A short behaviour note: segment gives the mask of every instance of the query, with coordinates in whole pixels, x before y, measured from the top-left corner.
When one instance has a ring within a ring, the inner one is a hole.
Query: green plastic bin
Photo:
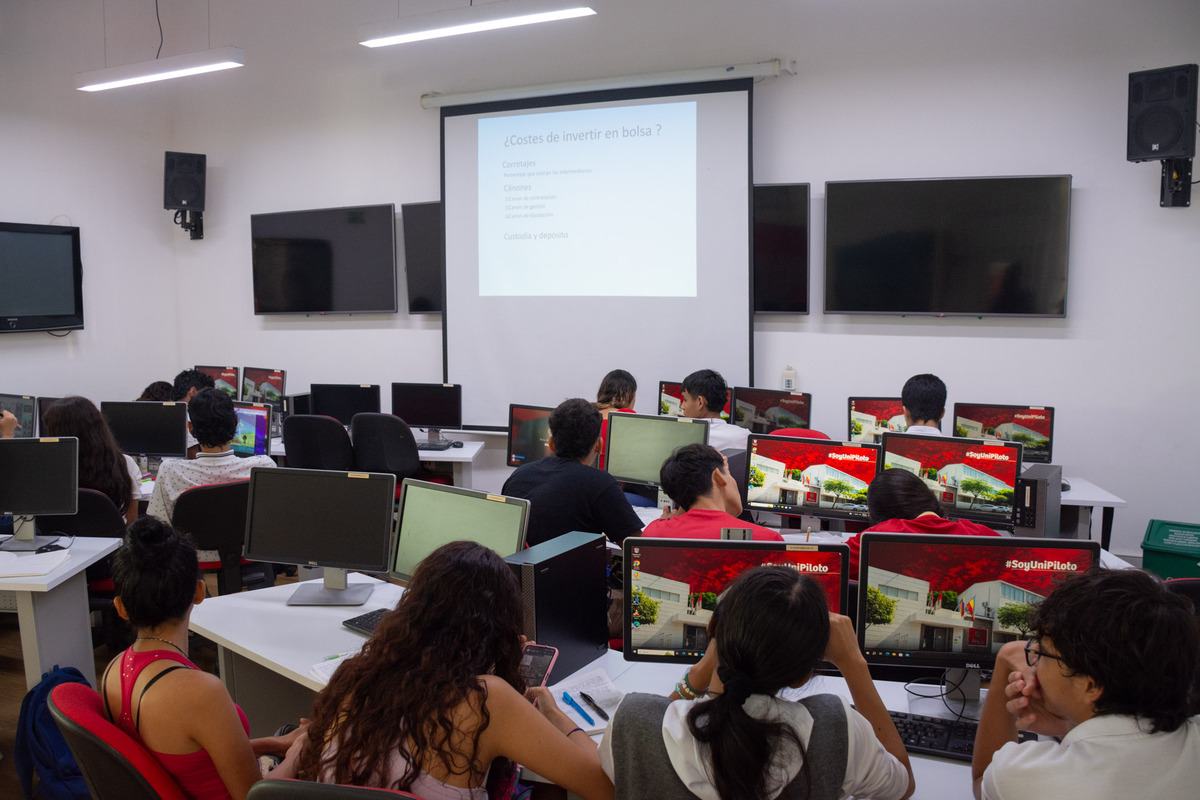
[[[1163,578],[1200,577],[1200,524],[1151,519],[1142,542],[1143,568]]]

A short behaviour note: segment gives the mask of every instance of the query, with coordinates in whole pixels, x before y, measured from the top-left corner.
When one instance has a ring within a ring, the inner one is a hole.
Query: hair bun
[[[137,561],[143,563],[153,562],[167,555],[174,546],[177,535],[171,526],[151,516],[140,518],[129,526],[126,537],[126,544]]]

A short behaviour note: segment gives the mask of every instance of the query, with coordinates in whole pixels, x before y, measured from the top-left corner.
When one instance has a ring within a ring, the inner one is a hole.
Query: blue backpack
[[[80,683],[91,686],[76,667],[60,667],[56,665],[42,676],[42,680],[26,694],[21,704],[14,750],[15,764],[24,798],[33,798],[33,775],[38,777],[38,797],[47,800],[89,800],[91,796],[77,763],[53,719],[48,704],[49,696],[54,687],[64,683]]]

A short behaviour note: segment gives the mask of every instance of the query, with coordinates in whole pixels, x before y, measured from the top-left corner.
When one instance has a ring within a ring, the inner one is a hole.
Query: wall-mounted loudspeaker
[[[205,189],[206,155],[166,151],[165,156],[164,183],[164,210],[178,210],[203,211],[205,207]]]
[[[1197,117],[1197,83],[1198,67],[1195,63],[1166,68],[1130,73],[1129,78],[1128,105],[1127,160],[1134,162],[1194,157]]]

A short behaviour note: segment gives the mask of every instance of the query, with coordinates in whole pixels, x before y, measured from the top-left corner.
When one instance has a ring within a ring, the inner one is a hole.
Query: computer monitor
[[[239,392],[238,367],[208,366],[196,365],[194,369],[214,379],[214,388],[226,394],[236,400]]]
[[[12,413],[18,421],[18,427],[15,436],[22,437],[32,437],[38,434],[36,400],[33,396],[14,394],[0,394],[0,416],[5,411]]]
[[[549,438],[549,418],[553,409],[549,407],[517,404],[510,404],[509,409],[507,460],[509,466],[516,467],[538,460],[550,454],[547,446]]]
[[[1022,447],[1019,443],[908,434],[884,433],[882,448],[883,469],[897,468],[906,470],[922,478],[940,502],[947,516],[974,520],[995,527],[1011,528],[1014,524],[1014,495],[1021,468]]]
[[[720,596],[743,571],[763,565],[788,566],[814,579],[823,588],[831,612],[846,613],[848,584],[848,547],[840,544],[794,544],[782,542],[664,539],[632,536],[624,541],[623,571],[626,590],[624,618],[624,656],[626,660],[668,663],[694,663],[704,654],[708,641],[707,626]]]
[[[284,399],[284,416],[290,416],[295,414],[306,415],[311,413],[311,395],[306,393],[304,394],[286,395]]]
[[[954,432],[955,436],[1020,442],[1023,446],[1022,459],[1024,463],[1051,463],[1053,439],[1054,408],[1045,406],[1005,405],[995,404],[956,403],[954,407]]]
[[[530,502],[526,500],[405,478],[401,496],[394,555],[390,569],[391,576],[401,581],[410,580],[420,562],[437,548],[450,542],[464,540],[476,542],[494,550],[500,557],[509,557],[524,547]]]
[[[680,416],[683,397],[682,382],[659,381],[659,402],[658,415]],[[720,413],[721,418],[727,421],[731,420],[733,389],[727,389],[725,404]]]
[[[860,646],[870,663],[932,668],[992,669],[997,651],[1006,642],[1029,637],[1029,614],[1063,579],[1100,565],[1100,544],[1090,541],[913,534],[864,534],[860,536],[860,574],[857,629]]]
[[[240,400],[248,402],[270,403],[277,412],[281,410],[286,387],[286,371],[278,369],[251,367],[243,367],[241,383]]]
[[[14,535],[0,545],[0,551],[29,551],[56,542],[59,536],[35,536],[35,515],[72,515],[77,513],[78,493],[78,439],[73,437],[0,439],[0,514],[11,514],[14,518]]]
[[[907,428],[902,401],[900,397],[849,397],[848,402],[848,437],[850,441],[876,444],[880,442],[883,434],[887,432],[904,433]]]
[[[160,457],[187,457],[187,408],[184,402],[118,401],[106,401],[101,403],[100,409],[122,452],[127,454]]]
[[[707,444],[710,425],[703,420],[680,417],[641,415],[615,412],[609,414],[607,436],[605,444],[605,468],[616,480],[660,487],[660,473],[663,462],[678,448],[690,444]]]
[[[379,413],[381,409],[380,400],[380,389],[379,385],[327,384],[312,384],[310,390],[310,409],[312,414],[330,416],[336,418],[344,425],[349,426],[354,415],[358,413]]]
[[[427,383],[391,383],[392,414],[404,420],[409,426],[428,429],[427,439],[432,442],[440,440],[440,428],[453,429],[460,428],[462,424],[462,386],[457,384]]]
[[[868,519],[867,490],[879,469],[881,446],[858,443],[753,434],[748,439],[747,478],[747,504],[749,508],[794,516],[807,515],[821,518],[863,520]]]
[[[246,457],[258,455],[270,455],[270,442],[272,413],[273,409],[270,404],[235,401],[234,404],[237,417],[237,429],[231,446],[236,456]]]
[[[58,397],[46,397],[40,396],[36,398],[37,410],[38,431],[39,433],[45,429],[45,415],[47,410],[55,403],[64,398]]]
[[[255,468],[251,470],[244,550],[246,559],[325,568],[323,585],[302,584],[288,600],[289,605],[362,605],[372,592],[372,584],[347,584],[346,571],[384,572],[388,569],[392,538],[392,513],[395,491],[395,475],[387,474],[281,468]]]
[[[812,399],[811,394],[806,393],[744,387],[734,387],[732,397],[735,424],[756,433],[769,433],[780,428],[810,428]]]

